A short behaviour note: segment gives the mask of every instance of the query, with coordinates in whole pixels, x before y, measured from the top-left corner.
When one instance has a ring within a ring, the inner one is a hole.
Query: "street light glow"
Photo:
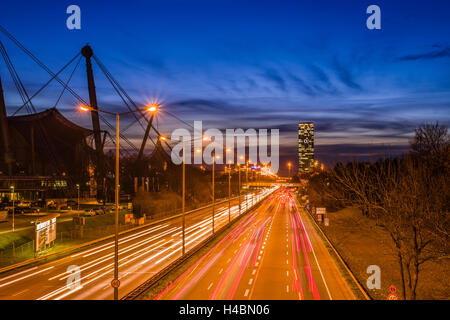
[[[83,105],[82,104],[79,108],[81,111],[86,112],[90,110],[91,109],[87,106]]]
[[[156,104],[151,104],[147,109],[147,111],[154,112],[158,109],[159,106]]]

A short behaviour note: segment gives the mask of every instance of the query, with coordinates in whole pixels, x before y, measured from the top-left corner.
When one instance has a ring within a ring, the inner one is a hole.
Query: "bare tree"
[[[415,136],[411,144],[411,149],[414,154],[418,155],[423,158],[430,159],[435,160],[433,161],[440,160],[446,158],[448,167],[448,156],[450,148],[450,136],[448,132],[448,128],[446,125],[442,125],[437,122],[434,124],[426,124],[422,125],[415,130]]]

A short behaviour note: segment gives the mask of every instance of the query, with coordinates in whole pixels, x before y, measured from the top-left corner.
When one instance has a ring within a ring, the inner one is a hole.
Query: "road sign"
[[[316,209],[316,213],[317,215],[322,214],[326,214],[326,208],[321,207],[317,207]]]
[[[114,288],[119,288],[120,284],[120,280],[118,279],[113,279],[111,282],[111,286]]]
[[[396,294],[392,293],[390,295],[389,293],[388,300],[398,300],[398,296]]]
[[[395,293],[396,291],[396,287],[392,285],[389,287],[389,290],[392,292],[390,293]]]

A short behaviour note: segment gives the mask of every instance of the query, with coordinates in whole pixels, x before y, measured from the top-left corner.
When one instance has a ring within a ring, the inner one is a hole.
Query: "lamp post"
[[[291,175],[291,166],[292,166],[291,162],[288,162],[288,165],[287,163],[289,172],[288,176],[290,179]]]
[[[239,215],[241,215],[241,181],[240,170],[241,172],[240,168],[240,164],[239,163],[237,164],[238,168],[238,184],[239,200]]]
[[[229,222],[231,222],[231,160],[229,160],[228,173],[228,208],[229,213],[228,218],[229,216]],[[228,153],[231,152],[231,149],[226,149],[227,154]]]
[[[15,205],[14,200],[14,188],[15,190],[14,186],[10,186],[11,195],[12,203],[12,230],[14,233],[15,229],[15,210],[14,203]]]
[[[131,111],[122,113],[114,113],[102,110],[92,108],[92,107],[85,105],[79,107],[80,110],[85,112],[89,111],[94,112],[99,112],[115,116],[116,118],[116,148],[115,171],[115,229],[114,252],[114,300],[118,300],[118,288],[119,284],[118,265],[119,260],[118,253],[118,249],[119,243],[118,239],[119,227],[119,160],[120,128],[120,116],[126,115],[137,112],[144,111],[156,112],[159,105],[153,104],[147,107]]]
[[[77,192],[77,209],[79,212],[80,200],[80,185],[78,184],[76,184]],[[78,214],[79,216],[79,213]]]
[[[214,236],[214,225],[215,207],[215,157],[216,159],[215,150],[213,155],[212,174],[212,195],[213,201],[212,214],[212,233]]]

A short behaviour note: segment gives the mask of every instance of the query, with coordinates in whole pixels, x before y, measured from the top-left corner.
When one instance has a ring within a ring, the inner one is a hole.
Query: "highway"
[[[14,270],[0,275],[0,299],[39,300],[57,300],[64,299],[87,300],[96,300],[113,299],[113,290],[110,283],[113,278],[113,256],[114,244],[113,240],[107,240],[56,260],[36,266]],[[123,296],[179,257],[181,253],[181,217],[153,225],[122,235],[119,240],[119,277],[120,281],[119,298]],[[212,234],[212,211],[210,207],[186,216],[186,252]],[[228,201],[216,206],[214,222],[216,231],[228,223],[229,218]],[[232,220],[239,216],[239,207],[236,199],[232,204],[230,214]],[[241,204],[242,211],[251,207],[252,199],[249,193]],[[264,198],[276,189],[263,189],[258,196]]]
[[[242,219],[234,229],[158,295],[154,299],[180,299],[259,300],[340,300],[357,299],[340,272],[335,262],[304,211],[298,204],[293,195],[285,189],[279,189],[267,199],[259,208]]]

